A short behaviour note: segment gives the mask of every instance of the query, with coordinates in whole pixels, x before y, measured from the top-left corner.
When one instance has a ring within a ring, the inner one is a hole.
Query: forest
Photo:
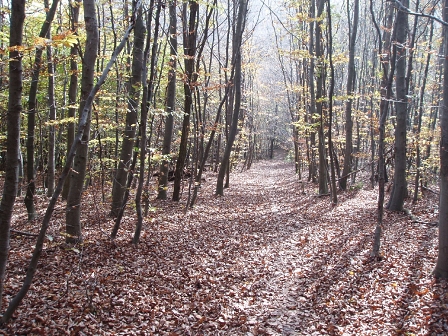
[[[448,0],[30,0],[0,0],[0,239],[0,335],[448,335],[448,74]]]

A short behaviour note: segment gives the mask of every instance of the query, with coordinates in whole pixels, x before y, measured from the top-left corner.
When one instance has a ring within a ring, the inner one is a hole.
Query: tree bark
[[[315,10],[315,0],[311,0],[310,4],[309,19],[309,30],[310,34],[309,43],[308,49],[311,56],[309,61],[308,78],[310,96],[309,119],[312,124],[316,123],[315,113],[316,115],[316,96],[314,80],[315,65],[315,61],[313,56],[315,52],[315,46],[314,39],[312,35],[315,29],[315,19],[316,15]],[[309,172],[308,181],[316,182],[316,155],[315,151],[316,145],[316,132],[314,126],[310,132],[310,143],[308,147],[309,165]]]
[[[407,194],[406,171],[406,143],[407,109],[408,105],[407,101],[406,78],[406,42],[408,31],[408,14],[402,11],[398,11],[394,30],[395,38],[394,48],[397,56],[396,63],[396,77],[395,81],[396,87],[396,99],[395,106],[396,116],[395,139],[394,150],[395,148],[395,166],[393,187],[390,199],[387,208],[393,211],[402,211],[405,198]],[[401,0],[402,5],[408,7],[409,0]]]
[[[427,53],[426,63],[424,71],[422,83],[420,88],[419,97],[419,107],[418,112],[416,118],[416,139],[417,143],[416,150],[416,163],[415,161],[416,168],[416,172],[414,182],[414,188],[413,203],[416,203],[418,199],[418,193],[420,181],[421,173],[421,133],[422,121],[423,117],[425,97],[426,84],[428,76],[431,57],[431,53]],[[431,23],[429,39],[428,40],[427,50],[431,50],[434,28],[433,20]]]
[[[148,105],[147,101],[148,97],[147,76],[147,62],[150,48],[150,33],[147,34],[145,50],[143,54],[142,65],[142,72],[143,94],[141,105],[141,111],[139,131],[140,137],[140,151],[139,156],[140,162],[138,178],[138,185],[135,198],[137,217],[137,222],[132,244],[137,245],[139,242],[140,236],[143,224],[143,217],[141,203],[145,173],[145,162],[147,150],[146,151],[147,139],[147,133]],[[146,30],[143,20],[143,12],[140,6],[135,27],[135,35],[143,40],[145,36]],[[160,11],[161,4],[159,1],[158,6],[158,10]],[[157,45],[157,40],[155,40],[155,44]]]
[[[12,48],[9,54],[9,89],[7,121],[6,157],[5,178],[0,206],[0,309],[3,292],[6,268],[9,253],[10,231],[11,218],[18,187],[20,159],[20,125],[22,109],[22,70],[22,55],[19,49]],[[23,25],[25,17],[25,0],[12,0],[11,5],[11,17],[9,47],[22,46],[22,39]]]
[[[158,182],[158,194],[157,198],[164,200],[167,198],[169,163],[172,160],[169,158],[171,151],[171,146],[174,123],[174,118],[176,94],[176,76],[177,54],[177,18],[176,14],[177,2],[176,0],[172,0],[169,5],[170,17],[170,32],[169,36],[170,46],[170,59],[169,63],[170,69],[168,73],[168,81],[166,102],[165,111],[166,115],[162,151],[163,159],[160,166],[160,170]]]
[[[68,102],[69,104],[67,117],[72,119],[67,126],[67,150],[67,156],[75,138],[75,124],[74,120],[76,115],[76,108],[78,89],[78,64],[77,60],[78,54],[78,45],[73,45],[70,50],[70,78],[68,92]],[[77,34],[79,15],[79,9],[81,0],[76,0],[70,5],[71,21],[71,28],[75,34]],[[69,183],[70,179],[68,177],[65,181],[61,197],[66,200],[68,196],[69,187]]]
[[[34,204],[35,182],[34,151],[35,125],[36,115],[37,95],[39,78],[42,60],[43,48],[36,48],[36,52],[33,66],[31,82],[28,100],[27,125],[27,140],[26,144],[27,152],[27,188],[24,202],[26,206],[28,214],[28,220],[34,220],[36,215]],[[44,38],[46,37],[56,12],[59,0],[53,0],[51,8],[47,13],[46,19],[41,28],[39,35],[39,37]]]
[[[370,254],[372,258],[379,259],[380,255],[381,239],[383,228],[384,201],[385,195],[385,161],[384,157],[385,133],[386,122],[389,109],[389,102],[392,90],[392,82],[395,70],[395,52],[389,58],[390,42],[390,36],[389,32],[392,24],[391,6],[387,10],[387,17],[386,22],[388,29],[385,29],[384,36],[381,36],[381,31],[379,26],[376,21],[373,10],[373,0],[370,0],[370,10],[377,33],[378,37],[378,52],[381,58],[380,64],[382,69],[381,88],[380,116],[379,125],[379,131],[378,150],[379,154],[378,163],[378,185],[377,222],[375,228],[373,246]]]
[[[438,256],[436,266],[433,273],[436,278],[448,279],[448,27],[444,25],[443,30],[444,41],[443,42],[444,46],[443,71],[444,75],[443,80],[443,102],[440,109],[441,141],[440,142],[440,190],[439,213],[439,233]],[[445,0],[443,16],[445,22],[448,22],[448,0]]]
[[[353,129],[352,110],[354,90],[355,64],[355,54],[357,33],[359,14],[359,0],[354,0],[353,24],[349,33],[349,57],[347,79],[347,90],[346,88],[347,98],[345,112],[345,132],[346,130],[345,140],[344,163],[342,177],[339,181],[339,186],[342,190],[346,190],[347,186],[347,179],[352,169],[353,139]],[[346,6],[349,6],[348,2]]]
[[[55,149],[56,145],[55,140],[55,127],[54,123],[56,119],[56,111],[55,88],[55,75],[53,58],[52,53],[52,46],[47,46],[47,58],[48,80],[48,98],[49,118],[50,126],[49,124],[48,142],[47,185],[47,196],[50,197],[54,193],[55,177]],[[51,38],[50,29],[47,34],[48,38]],[[46,9],[48,7],[48,0],[45,0]]]
[[[230,156],[234,141],[236,137],[238,129],[238,124],[242,93],[241,90],[242,72],[241,68],[242,60],[241,50],[242,42],[242,37],[244,29],[247,9],[247,0],[240,0],[239,4],[237,24],[233,41],[233,55],[235,71],[233,84],[234,86],[234,103],[232,119],[232,123],[229,131],[229,135],[219,170],[218,175],[216,189],[215,193],[222,196],[224,193],[224,179],[229,163]]]
[[[328,33],[328,54],[330,70],[330,85],[328,97],[329,99],[328,113],[329,125],[328,135],[329,151],[330,158],[331,184],[331,196],[333,205],[337,205],[337,194],[336,181],[335,168],[336,154],[334,154],[334,150],[332,136],[333,110],[333,101],[335,81],[334,77],[335,75],[333,60],[333,51],[332,28],[332,20],[331,11],[330,0],[327,0],[327,11]]]
[[[127,177],[127,181],[125,186],[125,190],[117,216],[115,220],[115,224],[112,230],[111,238],[115,239],[119,230],[126,206],[128,201],[135,170],[137,164],[138,152],[135,150],[129,169],[129,173]],[[158,1],[155,20],[155,26],[153,48],[153,52],[157,51],[158,37],[159,36],[160,12],[162,7],[162,3]],[[155,61],[155,54],[153,53],[151,60],[151,70],[149,85],[146,93],[148,101],[150,101],[153,93],[153,84]],[[135,230],[133,242],[137,244],[140,237],[141,226],[143,221],[141,209],[137,207],[137,225]],[[136,198],[141,197],[142,189],[137,191]],[[139,141],[135,140],[135,146],[139,148]],[[147,113],[146,106],[143,110],[143,114]],[[139,188],[142,188],[141,180],[139,180]],[[139,169],[142,169],[141,165]],[[144,159],[142,163],[144,164]],[[140,203],[140,200],[137,201]]]
[[[189,1],[189,4],[185,3],[183,10],[183,19],[184,23],[183,28],[183,37],[185,61],[184,62],[185,73],[184,92],[184,114],[182,126],[180,146],[176,164],[174,186],[172,201],[180,201],[180,195],[181,185],[185,163],[187,156],[187,149],[190,126],[190,120],[193,104],[193,91],[197,78],[197,74],[194,73],[194,68],[197,44],[197,17],[199,9],[199,3],[195,1]],[[189,7],[189,18],[187,18],[187,7]]]
[[[318,60],[317,71],[315,74],[317,76],[316,83],[316,111],[319,116],[318,142],[319,170],[318,185],[319,183],[319,194],[323,195],[328,193],[328,173],[327,156],[325,142],[325,124],[323,100],[324,96],[324,88],[326,72],[324,57],[324,52],[322,42],[322,31],[321,24],[317,21],[315,29],[315,37],[316,59]],[[319,0],[317,8],[317,17],[320,18],[323,12],[325,0]]]
[[[129,171],[129,167],[132,161],[133,152],[133,148],[136,141],[137,117],[137,112],[139,107],[139,103],[142,80],[142,69],[144,42],[144,35],[143,37],[135,33],[132,54],[132,61],[131,78],[129,84],[129,88],[128,103],[126,117],[126,122],[118,168],[113,182],[112,195],[111,215],[116,217],[122,205],[123,198],[126,188],[126,183]],[[133,0],[133,6],[135,6],[137,0]]]
[[[79,242],[82,238],[80,217],[81,199],[86,171],[88,157],[88,144],[90,136],[91,107],[89,109],[87,120],[82,138],[81,143],[78,147],[70,175],[70,185],[66,209],[66,239],[67,243],[74,243]],[[81,113],[85,107],[86,100],[94,85],[95,67],[95,62],[97,57],[98,45],[98,27],[96,17],[95,0],[83,0],[84,16],[87,36],[82,69],[81,94],[81,100],[79,110]]]

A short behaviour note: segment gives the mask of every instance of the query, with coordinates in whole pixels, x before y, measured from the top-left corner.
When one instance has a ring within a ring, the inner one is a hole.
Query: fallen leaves
[[[448,334],[448,299],[446,282],[434,282],[431,274],[437,253],[437,228],[414,224],[405,215],[386,212],[382,262],[370,262],[369,257],[376,217],[376,190],[358,190],[339,195],[339,205],[330,208],[327,198],[316,198],[311,184],[304,195],[291,165],[277,161],[259,162],[250,171],[232,174],[231,188],[227,189],[224,197],[213,197],[214,183],[205,184],[201,191],[201,200],[195,208],[185,214],[182,203],[153,201],[154,211],[145,220],[141,243],[137,248],[130,244],[135,223],[134,214],[130,209],[115,242],[108,238],[114,222],[107,217],[108,204],[89,209],[89,198],[96,195],[87,194],[84,209],[84,244],[69,248],[64,245],[63,219],[55,217],[32,289],[15,315],[12,322],[1,330],[6,334],[133,335],[343,335]],[[31,238],[19,236],[13,237],[4,298],[9,300],[20,286],[32,248]],[[26,218],[17,213],[13,227],[31,232],[38,229],[26,223]],[[434,211],[421,204],[412,209],[413,213],[434,221]]]

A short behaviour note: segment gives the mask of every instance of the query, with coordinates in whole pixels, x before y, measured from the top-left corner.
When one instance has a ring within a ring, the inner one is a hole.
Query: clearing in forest
[[[136,248],[130,243],[135,223],[133,210],[128,211],[117,239],[113,242],[108,239],[114,222],[107,217],[108,206],[97,202],[98,196],[91,190],[85,195],[84,244],[71,248],[64,244],[64,205],[56,212],[32,289],[8,326],[1,330],[4,334],[81,335],[376,335],[440,335],[448,333],[447,282],[436,283],[431,276],[437,253],[437,228],[412,221],[407,215],[386,212],[384,238],[382,242],[383,261],[376,262],[368,261],[375,224],[377,191],[365,186],[339,195],[339,205],[331,207],[328,197],[317,198],[314,184],[306,184],[304,195],[292,165],[279,160],[257,162],[249,171],[231,173],[231,186],[222,197],[214,197],[215,177],[210,175],[202,189],[196,207],[185,214],[182,203],[154,201],[155,210],[145,221],[141,242]],[[5,294],[14,295],[21,283],[34,243],[33,237],[13,235]],[[412,211],[424,221],[436,221],[437,198],[428,194]],[[24,215],[16,214],[13,221],[14,229],[37,232],[37,223],[27,224]]]

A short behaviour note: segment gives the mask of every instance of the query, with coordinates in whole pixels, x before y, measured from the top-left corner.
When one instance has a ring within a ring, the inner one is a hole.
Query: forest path
[[[201,190],[197,206],[185,213],[183,204],[169,201],[153,201],[154,211],[145,221],[141,242],[137,248],[130,245],[135,222],[134,210],[130,208],[116,240],[111,243],[109,236],[113,221],[107,218],[107,210],[90,201],[91,211],[85,213],[85,244],[73,250],[63,246],[63,220],[56,218],[51,234],[54,239],[48,242],[43,252],[42,262],[31,292],[18,312],[18,316],[5,332],[12,334],[133,335],[343,335],[443,334],[448,331],[446,283],[434,284],[431,277],[436,255],[437,229],[413,223],[404,215],[385,212],[386,229],[382,249],[385,259],[380,262],[368,262],[376,213],[376,190],[360,189],[340,194],[338,206],[331,207],[328,197],[317,198],[315,186],[307,184],[304,195],[292,165],[280,159],[256,162],[249,171],[231,173],[231,187],[225,190],[223,198],[214,196],[215,178],[209,178]],[[29,238],[13,239],[6,294],[10,295],[18,286],[30,249]],[[436,198],[427,200],[424,209],[429,213],[438,206]],[[419,209],[413,209],[415,214],[423,216]]]

